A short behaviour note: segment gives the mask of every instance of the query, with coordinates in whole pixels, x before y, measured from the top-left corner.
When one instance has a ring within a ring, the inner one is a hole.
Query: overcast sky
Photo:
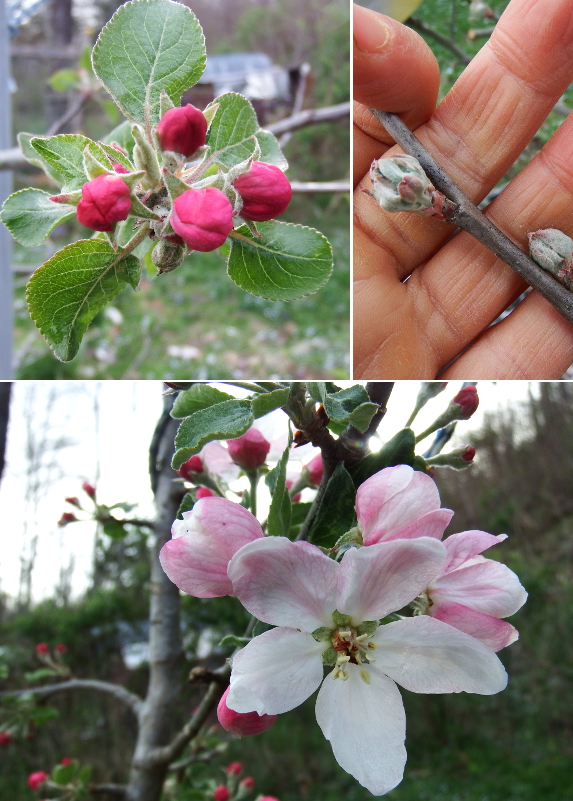
[[[66,496],[82,496],[81,483],[85,480],[98,485],[98,499],[107,504],[125,501],[139,504],[137,514],[145,517],[153,514],[153,501],[147,470],[147,452],[156,421],[161,411],[163,384],[153,381],[44,381],[20,381],[13,387],[6,470],[0,489],[1,541],[0,590],[13,597],[18,593],[21,553],[26,551],[34,535],[38,534],[38,551],[33,578],[33,597],[36,601],[52,593],[61,569],[73,561],[73,590],[76,595],[86,588],[90,574],[94,534],[94,522],[76,523],[58,529],[57,522],[63,510],[74,511],[63,502]],[[467,432],[480,427],[485,412],[526,398],[531,385],[527,382],[478,382],[480,406],[471,421],[459,423],[453,444],[464,444]],[[406,423],[420,385],[415,381],[397,382],[391,397],[388,412],[379,430],[382,440],[388,439]],[[37,472],[30,469],[26,453],[31,442],[41,449],[44,464],[52,462],[50,483],[35,506],[33,500],[32,482]],[[462,385],[451,381],[445,392],[430,401],[414,423],[414,429],[419,432],[428,426]],[[67,441],[54,452],[52,443],[62,438]],[[260,503],[260,517],[266,513],[263,497]],[[349,386],[354,382],[337,382],[342,386]],[[244,394],[227,386],[227,391]]]

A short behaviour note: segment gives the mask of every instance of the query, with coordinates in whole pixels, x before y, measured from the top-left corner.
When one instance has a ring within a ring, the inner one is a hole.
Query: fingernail
[[[391,37],[391,29],[382,19],[378,14],[366,8],[354,5],[354,43],[357,48],[362,51],[370,54],[379,53],[385,49]]]

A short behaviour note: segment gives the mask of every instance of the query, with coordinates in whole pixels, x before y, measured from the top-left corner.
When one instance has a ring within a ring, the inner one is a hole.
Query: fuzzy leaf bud
[[[202,111],[190,104],[181,107],[170,109],[163,114],[157,128],[157,135],[162,150],[179,153],[189,158],[205,143],[208,123]]]
[[[543,229],[535,232],[528,233],[530,256],[541,267],[555,276],[561,278],[564,273],[570,272],[573,255],[573,239],[556,229]]]
[[[449,467],[455,469],[464,469],[470,466],[473,461],[475,454],[475,450],[472,446],[464,445],[451,452],[434,456],[427,459],[426,462],[431,468],[438,467]]]
[[[159,270],[158,274],[160,275],[167,272],[171,272],[181,265],[185,256],[185,247],[173,243],[165,239],[161,239],[154,248],[151,254],[151,259],[153,263]]]
[[[280,215],[286,211],[292,197],[292,188],[288,179],[281,169],[273,165],[257,161],[253,161],[248,171],[236,178],[232,184],[239,194],[243,202],[239,214],[246,219],[258,222],[270,220]]]
[[[246,470],[253,470],[264,464],[270,449],[270,444],[258,429],[251,428],[242,436],[231,440],[227,440],[228,451],[233,462]]]
[[[127,219],[131,209],[130,189],[122,178],[117,175],[104,174],[82,185],[82,199],[79,203],[76,210],[77,217],[80,223],[93,230],[97,231],[112,232],[115,223]]]
[[[223,244],[233,227],[232,206],[227,197],[218,189],[211,187],[203,189],[189,189],[175,199],[170,219],[170,223],[175,233],[181,236],[190,249],[202,252],[208,252],[214,250]]]
[[[388,158],[383,158],[373,161],[370,170],[370,175],[372,183],[372,195],[382,208],[389,212],[404,211],[416,211],[432,207],[432,200],[431,193],[434,188],[415,157],[399,155]]]
[[[159,183],[161,179],[161,172],[156,152],[147,140],[143,131],[137,124],[132,129],[132,134],[136,143],[133,152],[133,160],[138,171],[145,170],[147,174],[142,180],[142,184],[149,189],[155,188]]]

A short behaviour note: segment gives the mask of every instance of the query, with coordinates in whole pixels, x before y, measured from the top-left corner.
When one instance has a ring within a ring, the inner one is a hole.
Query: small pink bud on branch
[[[232,440],[227,440],[227,444],[230,456],[233,462],[244,469],[249,470],[253,470],[263,465],[270,450],[270,444],[266,439],[261,432],[254,428],[251,428],[242,436]]]

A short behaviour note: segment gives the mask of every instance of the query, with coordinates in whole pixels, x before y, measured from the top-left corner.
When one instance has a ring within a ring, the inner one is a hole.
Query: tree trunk
[[[152,764],[148,757],[151,750],[158,746],[166,745],[173,736],[180,695],[180,680],[183,655],[180,625],[180,602],[179,591],[162,570],[158,557],[160,548],[170,537],[170,530],[184,492],[182,485],[173,482],[175,474],[170,465],[178,422],[168,417],[174,396],[167,396],[165,409],[156,429],[150,452],[150,469],[157,509],[153,541],[150,552],[151,564],[151,590],[149,656],[150,675],[147,695],[141,712],[138,736],[127,791],[128,801],[159,801],[167,771],[167,764]]]
[[[9,413],[11,389],[11,382],[0,382],[0,481],[2,477],[5,464],[5,457],[7,438],[7,433],[9,418]]]

